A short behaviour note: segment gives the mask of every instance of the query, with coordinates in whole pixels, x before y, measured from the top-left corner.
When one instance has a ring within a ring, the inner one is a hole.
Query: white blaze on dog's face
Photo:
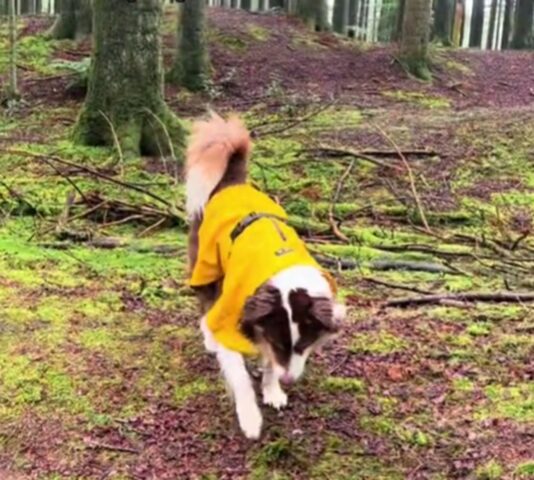
[[[311,267],[294,267],[274,277],[269,284],[262,287],[247,301],[243,321],[243,332],[258,345],[264,357],[268,359],[277,377],[284,383],[290,383],[297,380],[302,375],[307,360],[311,353],[324,344],[336,334],[345,315],[345,307],[335,303],[329,284],[318,270]]]

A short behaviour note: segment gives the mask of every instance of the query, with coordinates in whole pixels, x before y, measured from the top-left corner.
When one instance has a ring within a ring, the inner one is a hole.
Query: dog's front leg
[[[261,413],[256,401],[256,398],[251,379],[246,369],[243,357],[238,353],[227,349],[219,344],[217,352],[217,357],[223,373],[233,395],[236,406],[236,411],[240,426],[246,437],[252,439],[258,439],[261,433],[262,419]]]
[[[263,403],[271,406],[278,410],[286,406],[288,401],[287,394],[282,390],[278,376],[274,370],[271,363],[267,362],[264,366],[264,370],[262,378],[262,383]]]

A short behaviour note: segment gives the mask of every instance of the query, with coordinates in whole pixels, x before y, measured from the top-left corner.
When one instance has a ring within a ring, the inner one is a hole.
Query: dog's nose
[[[294,381],[294,380],[293,376],[289,373],[284,373],[280,379],[283,384],[288,385],[292,384]]]

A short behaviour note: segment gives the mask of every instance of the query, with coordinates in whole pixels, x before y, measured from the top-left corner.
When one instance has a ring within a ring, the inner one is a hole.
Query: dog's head
[[[266,284],[247,300],[244,310],[242,322],[242,329],[245,335],[258,346],[263,356],[270,361],[277,376],[285,383],[291,383],[297,380],[303,373],[306,361],[310,354],[336,335],[345,314],[345,307],[327,296],[312,296],[305,288],[297,288],[284,292],[275,286]]]

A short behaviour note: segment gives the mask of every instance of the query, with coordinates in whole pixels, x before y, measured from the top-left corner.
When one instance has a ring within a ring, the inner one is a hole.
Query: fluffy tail
[[[211,194],[225,176],[230,176],[233,183],[241,183],[246,181],[246,165],[252,146],[249,133],[241,120],[236,115],[225,120],[213,112],[208,120],[195,122],[186,155],[186,210],[191,217],[202,212]]]

